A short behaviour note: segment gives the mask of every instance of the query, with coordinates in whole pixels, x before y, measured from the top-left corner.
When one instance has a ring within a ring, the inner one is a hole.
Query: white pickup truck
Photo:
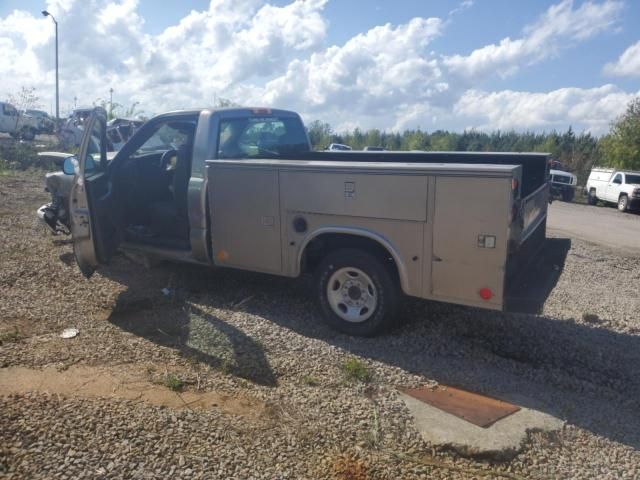
[[[70,195],[70,214],[75,256],[82,272],[88,276],[122,248],[165,259],[293,277],[306,273],[315,274],[314,294],[329,325],[351,335],[372,335],[392,325],[401,294],[497,310],[506,309],[509,290],[520,267],[533,257],[544,243],[549,190],[547,155],[504,153],[312,152],[301,118],[292,111],[258,108],[184,110],[156,116],[139,129],[111,161],[107,158],[106,113],[97,108],[87,123],[78,158],[65,159],[64,172],[75,176]]]
[[[588,204],[595,205],[599,200],[608,203],[616,204],[618,208],[621,212],[640,208],[640,172],[624,171],[620,171],[610,168],[593,168],[589,176],[585,189],[588,196]]]
[[[38,132],[38,122],[36,118],[24,113],[19,112],[14,106],[6,102],[0,102],[0,133],[7,133],[16,138],[20,138],[26,140],[33,140]]]

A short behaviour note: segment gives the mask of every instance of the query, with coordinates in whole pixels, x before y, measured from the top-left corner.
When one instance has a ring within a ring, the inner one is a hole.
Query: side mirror
[[[75,165],[77,162],[74,161],[76,157],[68,157],[64,160],[63,165],[63,173],[67,175],[75,175],[76,172]]]

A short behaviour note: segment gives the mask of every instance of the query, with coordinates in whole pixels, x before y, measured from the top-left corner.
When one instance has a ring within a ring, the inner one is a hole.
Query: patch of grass
[[[173,391],[178,392],[182,391],[185,385],[182,379],[180,379],[177,375],[173,374],[167,374],[167,375],[163,382],[166,387]]]
[[[356,358],[351,358],[343,362],[342,369],[348,381],[358,381],[364,383],[369,383],[372,379],[372,375],[365,363],[361,361]]]
[[[315,377],[311,375],[305,375],[302,377],[302,381],[305,385],[310,386],[316,386],[320,385],[320,380]]]
[[[597,324],[602,323],[602,321],[599,317],[598,315],[589,313],[583,313],[582,317],[583,321],[584,321],[591,324]]]
[[[10,342],[14,342],[19,340],[21,336],[19,328],[16,326],[13,330],[3,331],[5,332],[0,332],[0,345]]]

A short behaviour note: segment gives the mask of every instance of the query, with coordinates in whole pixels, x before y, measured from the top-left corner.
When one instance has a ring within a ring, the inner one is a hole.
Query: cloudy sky
[[[352,127],[390,129],[491,129],[544,130],[572,128],[602,134],[633,97],[640,95],[640,2],[629,0],[201,0],[0,0],[0,99],[25,87],[35,87],[45,110],[54,109],[54,25],[39,13],[43,8],[51,12],[59,22],[61,112],[66,113],[77,98],[78,105],[90,105],[114,88],[114,102],[128,105],[137,100],[148,115],[178,108],[209,105],[221,97],[245,105],[268,105],[300,111],[306,121],[320,119],[340,130]]]

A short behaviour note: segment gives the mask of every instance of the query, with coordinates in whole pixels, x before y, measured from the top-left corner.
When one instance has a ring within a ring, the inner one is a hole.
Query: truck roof
[[[213,113],[218,112],[234,112],[251,114],[276,115],[299,116],[297,112],[289,110],[278,109],[269,107],[249,107],[244,106],[240,107],[207,107],[184,109],[175,110],[159,114],[152,118],[168,115],[183,114],[199,114],[205,111]]]

